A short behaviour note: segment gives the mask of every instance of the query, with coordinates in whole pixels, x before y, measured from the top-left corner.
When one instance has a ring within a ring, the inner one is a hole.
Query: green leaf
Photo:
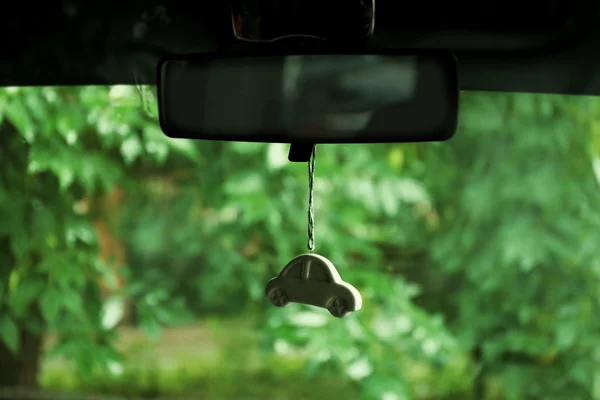
[[[556,339],[555,337],[556,345],[561,349],[567,349],[571,347],[576,341],[578,336],[578,331],[577,326],[572,323],[564,323],[558,326],[556,333]]]
[[[31,305],[44,288],[45,284],[40,278],[24,276],[9,296],[9,304],[15,316],[20,317],[24,317]]]
[[[4,315],[0,315],[0,338],[6,346],[14,355],[18,354],[20,346],[20,341],[19,330],[17,325],[13,319],[7,314],[2,314]]]
[[[139,139],[135,136],[129,136],[126,140],[122,142],[120,149],[121,153],[126,164],[130,165],[142,154],[143,148],[141,143]]]
[[[11,239],[11,249],[15,258],[18,262],[22,261],[28,254],[30,245],[28,233],[25,231],[24,226],[19,226],[12,232]]]
[[[34,139],[34,124],[24,103],[22,98],[18,97],[15,97],[5,105],[5,115],[10,122],[16,127],[19,132],[28,143],[31,143]]]
[[[267,163],[270,169],[279,169],[283,167],[289,163],[288,158],[288,151],[289,145],[281,143],[270,143],[267,154]]]
[[[36,240],[43,240],[49,236],[56,236],[57,232],[57,226],[55,214],[52,209],[43,204],[41,200],[35,199],[34,204],[33,222],[32,224],[33,230]]]
[[[199,161],[200,157],[194,141],[185,139],[174,139],[168,138],[167,142],[172,150],[181,154],[191,161]]]
[[[232,151],[239,154],[256,154],[260,152],[264,149],[266,144],[264,143],[240,142],[232,142],[228,145]]]
[[[68,359],[74,360],[77,366],[78,372],[83,378],[90,378],[94,370],[98,365],[94,357],[96,351],[97,345],[89,341],[89,339],[76,337],[59,346],[55,349],[56,353]]]
[[[264,187],[264,183],[263,178],[260,173],[254,172],[250,172],[243,174],[239,175],[225,182],[224,187],[225,191],[233,195],[244,195],[256,193],[260,193]]]
[[[144,127],[144,139],[147,152],[156,158],[157,162],[162,163],[166,158],[169,152],[167,151],[170,149],[179,154],[192,161],[199,161],[199,154],[195,142],[191,140],[170,138],[165,135],[157,124],[151,124]]]
[[[94,193],[96,189],[98,176],[95,169],[93,164],[88,162],[84,162],[78,169],[78,179],[84,188],[87,193]]]
[[[69,258],[61,257],[57,257],[48,267],[52,275],[56,280],[57,285],[64,290],[83,289],[87,281],[86,278],[86,270],[80,267],[76,267],[79,263],[71,261]],[[84,259],[89,258],[86,252],[76,252],[76,255],[80,256]]]
[[[161,331],[161,327],[159,322],[156,316],[151,313],[147,307],[140,307],[140,311],[139,315],[140,319],[140,326],[143,331],[152,339],[158,339]]]
[[[5,102],[5,98],[2,98],[2,100],[0,100],[0,126],[4,121],[4,116]]]
[[[74,171],[72,167],[68,162],[60,163],[60,166],[53,168],[56,175],[59,181],[60,188],[63,192],[73,183],[75,179],[75,175]]]
[[[62,300],[64,307],[76,316],[81,317],[86,317],[85,312],[83,306],[83,302],[82,295],[80,292],[70,289],[66,289],[62,294],[63,298]]]
[[[101,317],[101,321],[103,328],[109,330],[115,328],[122,319],[124,315],[126,306],[125,299],[121,296],[110,296],[104,303],[102,307]]]
[[[173,326],[182,325],[193,321],[193,314],[180,305],[174,304],[165,305],[159,304],[153,310],[155,314],[158,321],[168,326]]]
[[[88,221],[82,220],[71,220],[66,222],[66,226],[65,233],[66,241],[69,246],[73,246],[79,241],[85,244],[91,245],[96,243],[96,234],[92,226]]]
[[[55,321],[59,313],[63,306],[64,299],[60,291],[56,288],[52,287],[47,287],[43,292],[40,297],[38,302],[42,315],[47,322],[52,325]]]
[[[382,181],[379,186],[379,193],[383,209],[388,216],[394,216],[398,213],[399,205],[399,198],[396,194],[395,186],[393,181]]]

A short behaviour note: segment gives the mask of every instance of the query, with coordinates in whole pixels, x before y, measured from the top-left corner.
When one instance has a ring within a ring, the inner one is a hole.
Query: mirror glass
[[[184,138],[276,142],[310,141],[316,143],[325,143],[434,141],[447,139],[453,135],[456,128],[458,105],[458,90],[455,61],[451,55],[347,55],[343,54],[327,55],[316,54],[284,56],[230,56],[215,58],[208,56],[164,60],[159,67],[159,110],[162,130],[169,136]]]

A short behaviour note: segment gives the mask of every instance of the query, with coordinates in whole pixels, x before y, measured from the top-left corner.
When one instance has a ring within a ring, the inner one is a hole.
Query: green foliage
[[[564,398],[566,392],[577,398],[589,398],[596,372],[592,355],[597,351],[599,322],[594,316],[600,306],[598,295],[600,254],[595,243],[600,243],[600,205],[597,201],[598,179],[594,174],[591,124],[597,124],[598,114],[590,114],[598,105],[597,99],[554,96],[476,94],[464,99],[461,132],[448,148],[453,154],[436,152],[426,159],[436,180],[452,180],[454,196],[438,194],[446,211],[441,213],[443,232],[434,242],[431,253],[442,274],[458,274],[461,286],[450,287],[448,300],[457,315],[452,324],[460,340],[468,347],[482,347],[484,362],[498,369],[509,387],[507,398]],[[502,363],[508,352],[530,360],[525,364]],[[468,147],[472,150],[456,158],[455,153]],[[478,120],[490,123],[470,126],[471,121]],[[457,169],[446,167],[452,161]]]
[[[324,311],[296,305],[280,310],[270,306],[263,295],[264,283],[306,247],[307,165],[286,163],[287,146],[279,144],[192,142],[164,138],[157,124],[151,89],[118,86],[112,87],[6,89],[0,96],[2,154],[10,159],[0,171],[0,244],[7,243],[0,264],[0,339],[14,352],[18,351],[20,330],[58,334],[53,352],[77,361],[78,370],[99,381],[97,368],[113,376],[116,364],[128,365],[127,354],[116,352],[117,324],[131,300],[138,323],[147,335],[158,341],[162,326],[180,324],[208,315],[255,315],[255,330],[260,333],[262,357],[275,360],[300,352],[306,380],[329,375],[358,389],[363,399],[401,399],[466,398],[483,366],[490,394],[500,399],[553,398],[592,398],[600,338],[598,285],[600,281],[600,212],[599,193],[600,101],[592,98],[523,94],[475,93],[463,94],[460,130],[452,141],[437,144],[320,146],[317,150],[315,199],[317,251],[332,260],[345,280],[352,282],[363,294],[364,309],[342,320],[333,319]],[[103,297],[98,281],[115,282],[115,270],[99,259],[95,217],[108,220],[127,249],[126,287]],[[82,211],[82,200],[97,199],[117,186],[124,188],[125,200],[119,209]],[[291,375],[265,379],[265,385],[283,384]],[[232,358],[240,355],[243,345],[233,343]]]
[[[2,315],[0,318],[0,339],[4,342],[11,352],[18,353],[20,346],[20,340],[19,333],[17,325],[10,315]]]
[[[96,374],[93,380],[86,382],[79,380],[74,369],[58,361],[48,361],[41,381],[45,387],[55,390],[66,390],[93,394],[97,393],[146,398],[175,396],[189,398],[212,398],[216,399],[241,398],[297,399],[330,398],[338,396],[348,399],[360,399],[359,388],[331,374],[310,377],[304,373],[305,355],[293,355],[287,356],[273,355],[263,358],[258,352],[260,336],[254,332],[248,333],[250,318],[246,315],[242,318],[217,319],[180,328],[171,329],[157,341],[146,338],[139,332],[128,330],[120,332],[121,340],[127,344],[122,347],[124,358],[123,369],[116,374]],[[201,336],[204,340],[195,342],[193,348],[181,343],[187,339]]]
[[[169,153],[192,155],[184,142],[172,147],[153,120],[138,110],[139,98],[135,88],[117,86],[109,88],[91,86],[83,88],[7,88],[0,97],[0,115],[3,122],[0,128],[2,166],[0,188],[0,241],[9,244],[1,250],[5,258],[0,278],[0,293],[1,337],[8,347],[16,353],[21,329],[36,334],[47,332],[58,334],[55,352],[76,361],[84,377],[118,360],[118,354],[112,349],[110,332],[101,324],[103,306],[99,283],[101,279],[111,282],[116,270],[98,258],[98,243],[92,221],[97,215],[85,209],[95,198],[119,185],[128,185],[136,170],[154,165],[163,165]]]

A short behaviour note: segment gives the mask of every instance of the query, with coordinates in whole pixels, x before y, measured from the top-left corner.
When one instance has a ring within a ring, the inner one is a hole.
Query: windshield
[[[343,279],[361,291],[363,309],[339,320],[325,310],[296,304],[277,309],[265,296],[265,284],[296,256],[306,252],[308,183],[307,164],[287,162],[288,145],[174,140],[164,136],[158,124],[154,88],[129,86],[6,88],[0,91],[0,398],[63,398],[72,392],[79,398],[310,399],[599,399],[600,313],[600,99],[591,97],[498,93],[462,93],[459,132],[445,143],[318,146],[315,171],[315,251],[332,261]]]

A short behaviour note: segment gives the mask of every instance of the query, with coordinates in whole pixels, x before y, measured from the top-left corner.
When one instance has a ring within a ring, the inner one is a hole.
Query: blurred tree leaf
[[[44,288],[45,282],[38,277],[34,277],[31,279],[21,279],[15,289],[12,290],[9,295],[9,305],[15,316],[19,318],[25,317],[28,310],[34,301],[40,294]]]
[[[0,338],[2,341],[13,354],[18,354],[20,346],[20,337],[18,327],[15,321],[7,314],[2,314],[4,315],[0,315]]]

